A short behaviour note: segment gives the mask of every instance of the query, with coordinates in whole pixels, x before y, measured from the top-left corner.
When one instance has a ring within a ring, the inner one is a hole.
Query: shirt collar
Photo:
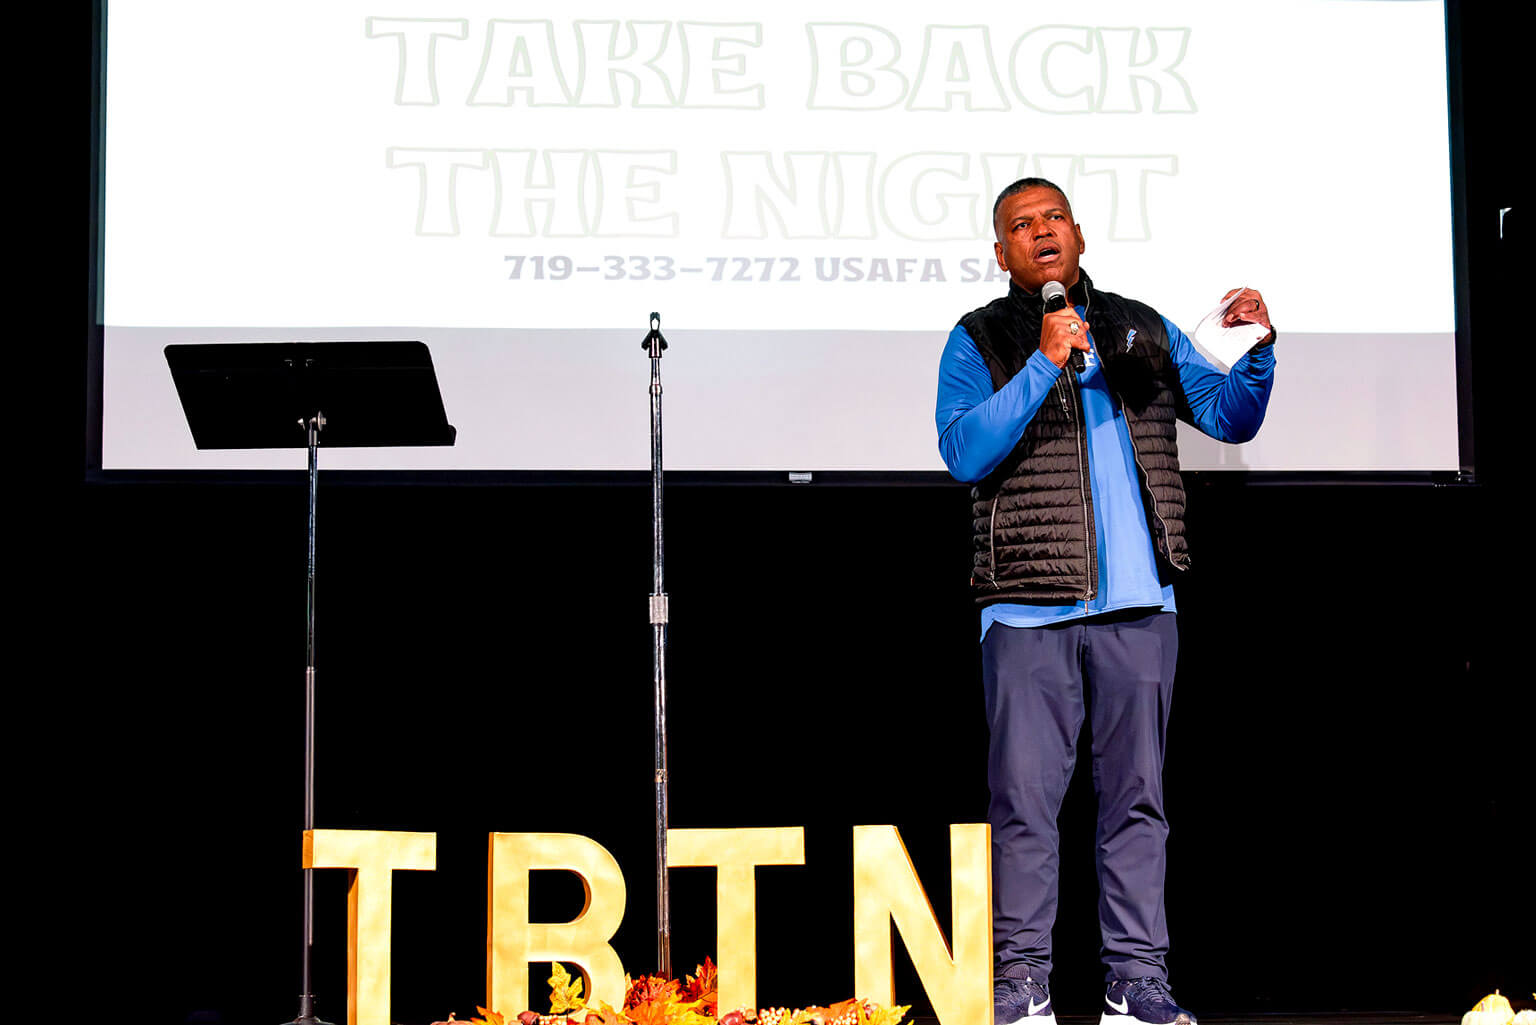
[[[1027,291],[1010,278],[1008,296],[1011,302],[1033,312],[1040,312],[1044,304],[1038,292]],[[1068,289],[1067,296],[1073,306],[1088,306],[1092,283],[1086,271],[1080,268],[1078,282]]]

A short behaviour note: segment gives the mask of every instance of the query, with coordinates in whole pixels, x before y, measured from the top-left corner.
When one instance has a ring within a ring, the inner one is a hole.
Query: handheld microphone
[[[1053,280],[1044,283],[1040,293],[1044,302],[1044,313],[1050,313],[1067,308],[1067,290],[1061,282]],[[1086,364],[1082,350],[1073,348],[1069,353],[1068,365],[1072,371],[1081,374],[1085,369]]]

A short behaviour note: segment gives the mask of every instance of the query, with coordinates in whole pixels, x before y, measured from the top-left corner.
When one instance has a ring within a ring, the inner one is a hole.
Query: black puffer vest
[[[1011,453],[973,489],[973,594],[978,604],[1009,603],[1060,605],[1095,598],[1099,575],[1088,463],[1088,447],[1076,374],[1063,372]],[[1094,289],[1085,272],[1068,294],[1073,304],[1083,307],[1116,409],[1125,416],[1136,459],[1141,494],[1164,583],[1170,571],[1189,568],[1184,532],[1185,497],[1177,459],[1176,418],[1190,419],[1161,317],[1146,304]],[[1010,282],[1009,294],[967,315],[960,321],[987,362],[995,390],[1009,382],[1039,346],[1043,306],[1041,298]]]

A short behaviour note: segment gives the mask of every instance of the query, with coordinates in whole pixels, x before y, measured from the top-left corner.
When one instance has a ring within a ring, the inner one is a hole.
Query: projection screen
[[[499,471],[633,470],[648,466],[648,362],[639,345],[656,310],[671,346],[663,363],[669,470],[940,471],[933,416],[937,358],[956,319],[1007,289],[992,252],[991,200],[1012,179],[1039,174],[1066,188],[1088,244],[1081,262],[1099,287],[1147,301],[1188,331],[1235,285],[1262,288],[1280,332],[1274,400],[1258,440],[1227,448],[1186,431],[1181,441],[1186,469],[1443,471],[1459,467],[1444,3],[1427,0],[877,4],[865,2],[449,2],[161,0],[108,6],[102,282],[102,469],[293,469],[301,453],[196,451],[162,352],[178,342],[419,339],[429,345],[458,442],[453,448],[332,451],[328,468]]]

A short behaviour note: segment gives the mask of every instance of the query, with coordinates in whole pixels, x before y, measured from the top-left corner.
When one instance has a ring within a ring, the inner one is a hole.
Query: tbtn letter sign
[[[992,962],[990,832],[986,824],[951,824],[951,941],[947,941],[895,826],[854,826],[853,860],[855,996],[893,1005],[893,926],[900,934],[941,1025],[973,1025],[990,1019]],[[622,919],[627,896],[622,872],[611,854],[593,840],[576,834],[492,833],[488,842],[486,1006],[511,1015],[529,1007],[528,964],[558,961],[575,963],[585,977],[590,1001],[622,1007],[625,971],[610,942]],[[348,1025],[389,1025],[390,881],[394,869],[434,870],[436,834],[315,829],[304,834],[304,867],[351,869],[348,909]],[[670,867],[714,867],[717,871],[717,943],[719,1011],[756,1007],[756,867],[804,864],[803,827],[746,829],[671,829],[667,835]],[[529,873],[538,870],[570,871],[581,879],[587,900],[580,915],[564,924],[529,921]]]

